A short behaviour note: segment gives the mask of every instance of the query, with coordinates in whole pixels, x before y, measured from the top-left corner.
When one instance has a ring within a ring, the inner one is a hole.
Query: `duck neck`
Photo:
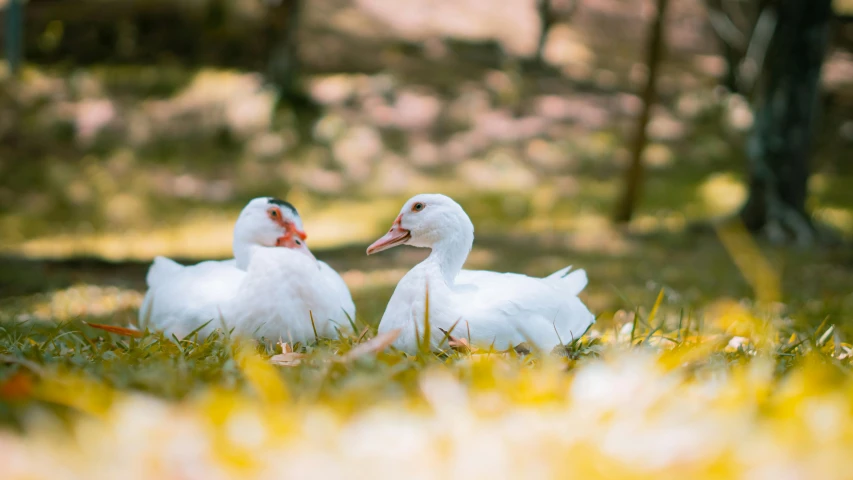
[[[433,244],[431,253],[427,260],[432,262],[438,266],[441,275],[448,286],[453,286],[456,277],[461,270],[473,245],[473,228],[469,231],[466,229],[461,231],[456,231],[453,235],[445,237]]]
[[[251,242],[235,233],[232,247],[238,270],[243,270],[247,269],[251,259]]]

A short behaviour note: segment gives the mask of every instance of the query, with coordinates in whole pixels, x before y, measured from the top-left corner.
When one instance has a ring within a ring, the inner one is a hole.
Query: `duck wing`
[[[576,295],[586,283],[586,273],[580,270],[571,273],[566,268],[544,279],[511,273],[500,273],[485,271],[463,271],[457,278],[455,290],[455,304],[460,320],[456,336],[465,336],[470,332],[472,342],[481,345],[494,345],[496,349],[505,350],[526,341],[543,350],[548,351],[561,344],[567,344],[581,336],[594,321],[594,317]]]
[[[330,291],[330,294],[337,303],[337,309],[344,315],[348,328],[346,329],[351,329],[350,321],[355,322],[356,309],[349,289],[341,276],[333,269],[329,265],[322,261],[318,261],[322,275]],[[339,317],[336,314],[335,318]]]
[[[157,257],[148,272],[147,281],[149,288],[139,314],[139,326],[165,331],[168,335],[175,334],[180,339],[205,323],[210,322],[201,332],[203,336],[219,326],[222,305],[234,297],[247,272],[238,269],[233,261],[208,261],[190,266],[184,266],[164,257]]]

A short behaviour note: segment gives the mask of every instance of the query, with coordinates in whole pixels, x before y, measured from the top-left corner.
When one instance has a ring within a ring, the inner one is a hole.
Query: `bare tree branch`
[[[662,57],[665,16],[669,0],[657,0],[657,14],[650,28],[647,50],[647,59],[648,75],[642,96],[643,107],[637,121],[631,153],[632,157],[630,166],[626,171],[623,193],[614,215],[614,221],[621,223],[626,223],[630,221],[633,215],[642,184],[644,171],[643,170],[642,156],[647,143],[647,125],[657,97],[656,86],[656,81]]]

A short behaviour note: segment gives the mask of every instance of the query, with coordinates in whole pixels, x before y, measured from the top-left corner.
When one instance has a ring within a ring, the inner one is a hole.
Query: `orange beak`
[[[369,246],[366,253],[368,255],[392,248],[399,245],[403,244],[411,238],[411,234],[409,230],[404,229],[401,225],[402,214],[400,214],[393,223],[391,229],[382,237]]]

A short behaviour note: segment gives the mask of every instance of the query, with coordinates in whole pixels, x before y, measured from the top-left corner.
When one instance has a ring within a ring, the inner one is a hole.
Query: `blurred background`
[[[122,324],[135,319],[148,263],[157,254],[189,261],[230,256],[231,230],[239,210],[252,197],[274,195],[291,201],[302,214],[313,252],[339,270],[352,289],[363,321],[376,324],[397,280],[427,252],[405,248],[365,258],[364,247],[386,230],[407,197],[424,191],[452,195],[471,215],[478,236],[468,266],[543,275],[569,264],[588,270],[591,282],[583,297],[604,324],[628,321],[637,306],[650,306],[662,287],[668,300],[699,311],[720,298],[752,298],[748,263],[733,261],[713,225],[741,224],[754,234],[782,288],[777,298],[794,321],[815,325],[830,315],[840,322],[853,312],[853,255],[847,244],[853,225],[853,1],[685,0],[0,0],[4,62],[0,66],[0,312],[6,318],[66,319],[101,316]]]

